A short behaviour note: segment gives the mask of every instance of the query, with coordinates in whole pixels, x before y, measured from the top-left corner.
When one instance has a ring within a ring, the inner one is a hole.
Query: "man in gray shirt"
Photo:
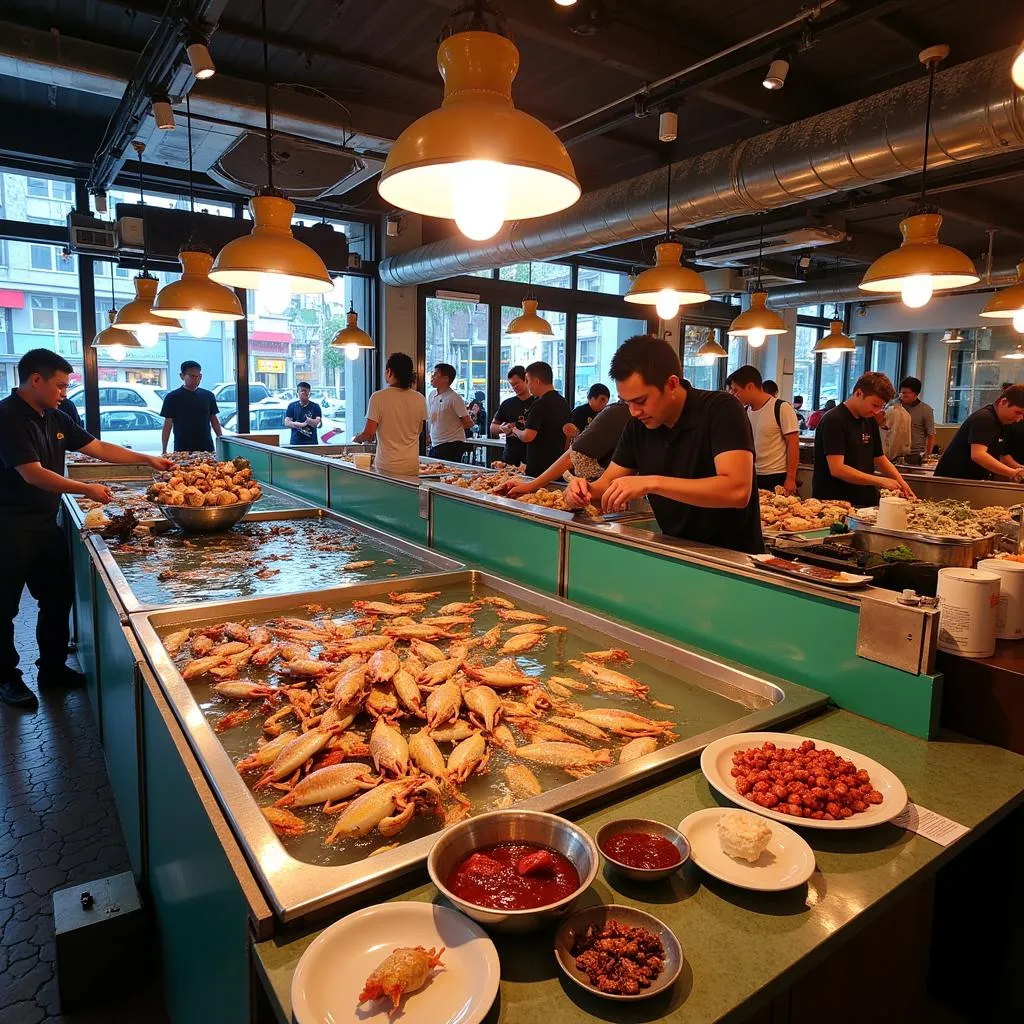
[[[907,375],[900,384],[900,402],[911,418],[911,442],[910,453],[921,454],[926,458],[930,457],[936,438],[933,407],[921,401],[919,397],[922,387],[920,379]]]

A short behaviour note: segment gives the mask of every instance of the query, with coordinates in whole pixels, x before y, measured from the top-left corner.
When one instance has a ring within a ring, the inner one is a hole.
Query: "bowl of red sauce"
[[[456,908],[484,926],[497,931],[522,933],[534,930],[567,915],[595,878],[600,860],[595,843],[584,830],[557,815],[527,810],[508,810],[487,813],[464,820],[441,833],[427,858],[428,873],[439,890]]]
[[[651,819],[619,819],[604,825],[597,834],[597,845],[604,858],[613,869],[631,880],[649,882],[664,879],[676,871],[690,858],[690,847],[685,837],[673,827]]]

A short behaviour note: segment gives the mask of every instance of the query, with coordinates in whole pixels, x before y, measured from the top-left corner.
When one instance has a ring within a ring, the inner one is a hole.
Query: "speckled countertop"
[[[892,825],[860,831],[835,833],[802,830],[815,853],[817,869],[807,885],[783,894],[760,894],[743,891],[711,878],[689,863],[673,878],[654,886],[632,884],[603,870],[580,904],[623,903],[644,909],[665,921],[680,939],[686,960],[681,978],[669,993],[638,1004],[610,1003],[588,995],[563,979],[552,956],[553,929],[521,937],[493,936],[503,965],[500,994],[486,1021],[510,1024],[540,1024],[602,1021],[633,1022],[663,1020],[688,1024],[716,1021],[754,997],[787,985],[800,973],[800,964],[841,928],[867,922],[873,912],[882,909],[910,879],[922,879],[971,842],[972,834],[946,848]],[[842,711],[828,711],[792,730],[856,750],[884,764],[903,780],[911,800],[977,830],[990,826],[1024,800],[1024,757],[947,733],[930,743]],[[606,821],[625,816],[653,818],[675,825],[692,811],[719,803],[698,769],[578,819],[593,836]],[[282,1022],[291,1023],[290,984],[298,960],[318,932],[290,933],[254,945],[256,962]],[[429,881],[396,895],[394,900],[442,900]]]

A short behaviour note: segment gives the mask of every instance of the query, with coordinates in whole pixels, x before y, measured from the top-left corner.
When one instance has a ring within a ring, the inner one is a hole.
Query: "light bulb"
[[[577,0],[555,0],[556,5],[564,7],[574,6]]]
[[[678,295],[674,290],[666,289],[658,293],[655,305],[656,310],[659,316],[663,320],[672,320],[677,316],[680,306]]]
[[[202,311],[198,310],[194,310],[185,315],[184,321],[185,327],[192,336],[199,338],[205,337],[209,333],[212,323],[211,317]]]
[[[1019,333],[1024,333],[1024,307],[1014,313],[1012,320],[1012,324],[1015,331]]]
[[[715,361],[715,356],[710,354],[706,354],[698,357],[700,364],[706,366],[712,366]]]
[[[472,160],[459,163],[452,178],[452,206],[455,223],[465,236],[474,240],[486,240],[496,234],[504,222],[507,203],[507,175],[503,165],[494,161]]]
[[[111,359],[119,362],[124,360],[127,353],[125,347],[120,344],[113,344],[105,347],[108,354]]]
[[[357,359],[360,353],[360,347],[355,343],[347,343],[344,347],[344,352],[347,359],[352,360]]]
[[[143,324],[133,329],[139,341],[140,345],[144,348],[153,348],[158,344],[159,340],[160,330],[157,326],[150,324]]]
[[[1024,90],[1024,44],[1023,42],[1016,52],[1011,67],[1011,76],[1014,83],[1018,88]]]
[[[766,332],[762,329],[754,327],[746,337],[747,343],[752,347],[757,348],[764,344],[767,337]]]
[[[273,314],[282,314],[290,304],[292,295],[287,282],[282,275],[271,273],[263,273],[260,278],[259,289],[260,300],[266,312]]]
[[[901,297],[903,302],[907,307],[916,309],[925,306],[933,296],[933,284],[931,275],[915,275],[905,279],[901,289]]]
[[[843,353],[841,350],[830,349],[825,352],[825,361],[832,364],[839,362],[842,357]]]

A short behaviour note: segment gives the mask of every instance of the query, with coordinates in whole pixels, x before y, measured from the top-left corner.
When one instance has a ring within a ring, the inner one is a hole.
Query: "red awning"
[[[0,308],[22,309],[25,305],[24,293],[20,291],[8,289],[0,289]]]
[[[249,335],[250,341],[261,341],[290,343],[292,340],[292,334],[288,331],[283,332],[254,330]]]

